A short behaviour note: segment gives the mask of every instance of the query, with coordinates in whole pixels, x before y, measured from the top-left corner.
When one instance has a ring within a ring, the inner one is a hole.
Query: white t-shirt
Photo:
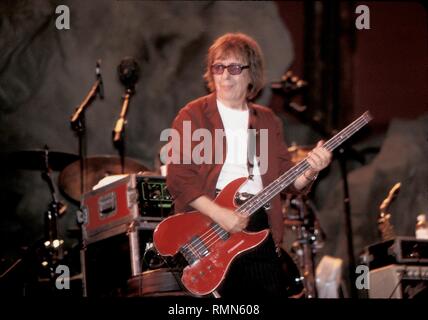
[[[249,110],[237,110],[226,106],[217,99],[217,105],[223,124],[225,131],[227,146],[227,152],[225,162],[223,166],[216,185],[216,189],[223,189],[227,184],[236,179],[242,177],[248,177],[249,173],[247,164],[248,132]],[[261,178],[258,164],[254,154],[253,165],[253,179],[248,181],[240,188],[239,192],[246,192],[254,195],[264,188]]]

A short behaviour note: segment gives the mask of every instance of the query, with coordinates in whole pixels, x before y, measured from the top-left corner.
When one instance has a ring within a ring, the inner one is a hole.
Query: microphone
[[[132,57],[126,57],[124,58],[123,58],[119,66],[118,67],[119,78],[122,84],[128,89],[132,91],[134,91],[134,89],[135,85],[139,78],[139,66],[135,59]]]
[[[113,143],[117,146],[121,146],[123,139],[123,135],[124,129],[126,122],[126,116],[128,109],[131,97],[135,92],[135,85],[138,80],[139,76],[139,67],[137,61],[132,57],[124,57],[118,67],[119,79],[126,89],[125,93],[123,97],[123,101],[119,118],[116,122],[115,126],[112,133],[113,137]]]
[[[101,61],[99,58],[96,63],[96,77],[98,81],[98,93],[100,98],[103,99],[104,97],[104,91],[103,82],[101,74],[101,70],[100,65],[101,65]]]

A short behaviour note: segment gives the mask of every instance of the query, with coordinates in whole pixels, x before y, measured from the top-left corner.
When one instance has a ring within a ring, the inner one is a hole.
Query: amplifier
[[[428,240],[417,239],[412,237],[396,237],[396,238],[371,245],[365,248],[364,252],[361,257],[363,263],[368,265],[371,270],[392,264],[399,264],[428,265]]]
[[[136,175],[137,183],[137,187],[139,198],[139,206],[142,219],[153,221],[160,221],[171,214],[172,210],[172,198],[169,193],[166,186],[166,178],[162,176],[150,176]]]
[[[419,298],[428,299],[428,266],[400,265],[393,264],[391,265],[376,269],[369,272],[369,298],[383,298],[387,299],[392,298],[406,299]]]

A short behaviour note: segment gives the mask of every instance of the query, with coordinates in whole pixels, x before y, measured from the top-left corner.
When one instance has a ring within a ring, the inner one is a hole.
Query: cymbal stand
[[[78,139],[79,158],[80,162],[80,194],[83,195],[86,189],[86,165],[85,161],[86,157],[86,145],[87,147],[86,139],[85,130],[86,132],[85,122],[85,118],[84,114],[82,114],[75,126],[72,127],[75,132],[76,132]]]
[[[63,203],[59,201],[56,195],[55,188],[50,175],[49,161],[49,151],[48,146],[45,146],[45,168],[42,174],[42,178],[48,185],[52,199],[45,214],[44,221],[45,233],[44,246],[47,252],[47,256],[41,264],[45,267],[49,267],[51,276],[54,272],[53,267],[57,261],[63,259],[62,248],[63,240],[58,238],[58,228],[57,219],[66,212],[66,207]]]

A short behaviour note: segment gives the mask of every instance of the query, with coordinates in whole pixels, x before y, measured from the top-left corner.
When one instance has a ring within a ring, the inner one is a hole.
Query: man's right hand
[[[236,212],[233,210],[220,206],[206,196],[201,196],[196,199],[189,204],[203,214],[207,216],[222,227],[225,231],[232,233],[243,231],[247,227],[249,219],[249,216]]]
[[[243,231],[248,225],[249,217],[241,213],[236,212],[228,208],[220,207],[213,216],[212,219],[222,227],[225,231],[232,233]]]

